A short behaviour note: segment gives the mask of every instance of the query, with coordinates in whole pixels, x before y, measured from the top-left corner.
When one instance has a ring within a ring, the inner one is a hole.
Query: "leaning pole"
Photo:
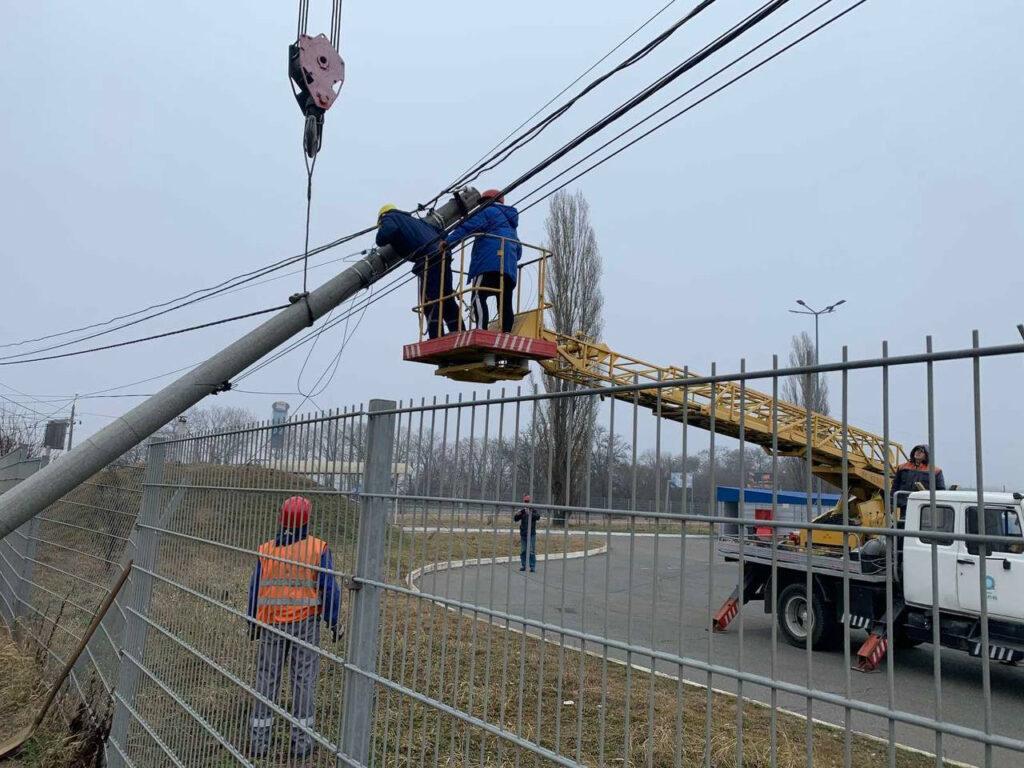
[[[225,348],[72,449],[59,461],[51,463],[0,496],[0,538],[7,535],[87,479],[208,395],[222,390],[231,379],[358,292],[382,277],[402,259],[389,246],[372,250],[367,256]],[[439,226],[446,227],[479,204],[479,192],[468,187],[443,206],[428,214]]]

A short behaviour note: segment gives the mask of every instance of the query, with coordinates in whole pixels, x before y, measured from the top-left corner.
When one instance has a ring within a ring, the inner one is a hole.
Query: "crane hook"
[[[345,65],[335,48],[323,33],[313,37],[301,33],[296,42],[289,46],[288,71],[297,103],[306,118],[303,143],[307,156],[313,159],[319,150],[322,142],[322,130],[325,112],[333,105],[344,81]]]

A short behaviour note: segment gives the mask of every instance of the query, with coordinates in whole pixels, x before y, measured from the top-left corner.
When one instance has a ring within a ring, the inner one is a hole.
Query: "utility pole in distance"
[[[99,432],[92,435],[58,462],[48,465],[0,496],[0,538],[4,537],[209,394],[228,390],[231,379],[351,297],[383,277],[403,260],[391,246],[376,249],[312,292],[292,296],[292,304],[128,412]],[[479,191],[470,187],[456,193],[456,197],[427,216],[436,225],[445,228],[475,209],[480,203]]]
[[[73,438],[76,415],[76,409],[78,394],[76,393],[72,404],[70,417],[69,430],[66,450],[69,451],[73,448]]]

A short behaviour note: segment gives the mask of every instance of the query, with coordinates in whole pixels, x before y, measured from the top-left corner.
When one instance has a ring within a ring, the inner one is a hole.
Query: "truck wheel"
[[[899,649],[910,649],[916,647],[924,642],[924,641],[909,637],[905,630],[901,625],[897,625],[894,629],[893,638],[893,646]]]
[[[809,606],[804,584],[790,584],[779,594],[776,615],[777,624],[785,640],[791,645],[801,648],[806,647],[808,630],[811,634],[811,647],[817,651],[835,646],[838,623],[831,615],[826,604],[818,595],[814,594]]]

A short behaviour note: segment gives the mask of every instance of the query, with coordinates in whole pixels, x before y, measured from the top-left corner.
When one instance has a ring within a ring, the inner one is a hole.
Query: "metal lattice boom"
[[[614,351],[604,344],[576,336],[560,334],[545,328],[541,334],[558,345],[558,357],[541,363],[547,374],[588,387],[617,386],[699,378],[698,374],[673,366],[658,366]],[[657,411],[659,404],[662,417],[681,422],[685,417],[688,425],[711,430],[712,405],[714,401],[714,431],[738,438],[741,420],[741,385],[735,382],[664,387],[658,388],[613,392],[611,396],[631,403],[636,396],[641,406]],[[859,428],[846,425],[849,491],[863,499],[883,489],[887,447],[889,468],[893,468],[906,458],[902,446]],[[837,486],[842,484],[843,422],[818,413],[810,415],[810,446],[814,474]],[[746,387],[742,415],[746,441],[771,450],[773,433],[773,396]],[[804,408],[782,400],[777,400],[778,421],[777,434],[779,455],[806,457],[808,449],[808,415]]]

